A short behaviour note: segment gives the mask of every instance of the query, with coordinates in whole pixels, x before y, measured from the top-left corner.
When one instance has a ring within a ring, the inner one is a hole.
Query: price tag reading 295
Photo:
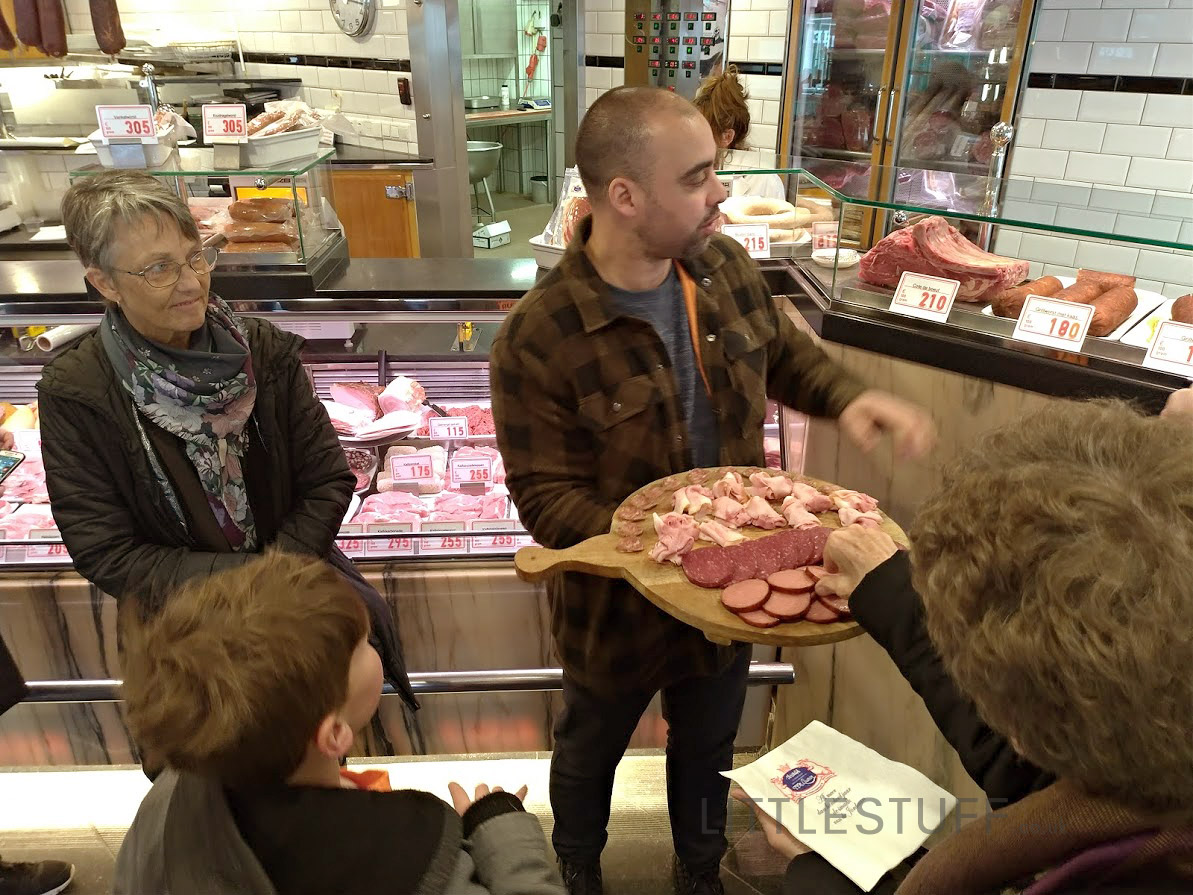
[[[906,316],[946,323],[959,288],[959,281],[905,271],[901,276],[890,306],[891,311]]]
[[[1033,295],[1028,297],[1019,316],[1012,338],[1060,350],[1079,351],[1084,342],[1094,310],[1092,305],[1047,298]]]

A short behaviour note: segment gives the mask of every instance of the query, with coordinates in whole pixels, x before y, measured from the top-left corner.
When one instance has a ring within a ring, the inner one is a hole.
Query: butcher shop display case
[[[269,166],[226,170],[216,168],[213,148],[182,148],[161,166],[146,172],[167,182],[173,190],[185,197],[204,241],[221,247],[218,270],[306,271],[316,284],[347,257],[347,245],[336,213],[333,181],[328,160],[335,154],[331,147],[322,148],[312,156],[294,160],[286,160],[284,151],[278,162]],[[109,170],[95,164],[69,172],[72,180]]]

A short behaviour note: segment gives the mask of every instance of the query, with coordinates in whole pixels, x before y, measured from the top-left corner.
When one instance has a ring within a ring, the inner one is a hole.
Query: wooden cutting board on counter
[[[614,548],[621,536],[617,532],[619,516],[615,513],[612,531],[560,550],[525,546],[515,554],[515,571],[523,579],[534,583],[558,572],[580,572],[608,578],[624,579],[664,612],[702,631],[710,641],[723,644],[734,641],[781,646],[810,646],[844,641],[862,633],[861,627],[853,620],[824,624],[803,621],[789,622],[765,629],[748,625],[721,604],[720,589],[699,587],[689,582],[682,568],[669,562],[659,563],[650,559],[649,552],[657,540],[649,514],[671,511],[675,489],[692,483],[687,473],[654,482],[629,495],[618,510],[646,502],[647,492],[662,490],[662,496],[646,513],[641,540],[645,549],[637,553],[620,553]],[[737,472],[748,482],[749,475],[756,472],[777,473],[756,467],[718,467],[705,470],[708,487],[730,470]],[[883,512],[882,528],[901,546],[909,545],[904,531]],[[808,477],[782,473],[794,480],[809,484],[826,494],[841,486]],[[831,528],[841,527],[836,511],[817,514],[822,525]],[[769,531],[746,526],[740,530],[749,540],[786,530]]]

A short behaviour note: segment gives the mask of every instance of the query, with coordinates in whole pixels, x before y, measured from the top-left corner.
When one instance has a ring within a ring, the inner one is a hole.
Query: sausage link
[[[995,296],[992,305],[995,315],[1017,319],[1029,295],[1052,296],[1061,290],[1062,285],[1060,280],[1052,276],[1048,276],[1030,282],[1023,285],[1007,289]]]
[[[1053,297],[1057,299],[1078,303],[1092,303],[1104,290],[1099,283],[1092,281],[1078,281],[1073,285],[1060,290]]]
[[[126,40],[122,27],[116,0],[89,0],[90,14],[94,32],[100,49],[108,55],[117,55],[126,45]]]
[[[42,32],[37,7],[37,0],[14,0],[14,14],[17,38],[23,46],[40,49],[42,45]]]
[[[1183,323],[1193,324],[1193,293],[1181,297],[1176,300],[1172,308],[1172,320]]]
[[[47,55],[57,58],[65,56],[67,52],[67,45],[65,15],[61,0],[37,0],[37,6],[42,38],[42,48]]]
[[[1138,306],[1138,300],[1135,290],[1127,286],[1121,286],[1108,290],[1093,301],[1094,312],[1089,327],[1089,335],[1100,337],[1108,335],[1120,326]]]
[[[16,49],[16,40],[5,19],[2,12],[0,12],[0,51],[10,51]]]
[[[1104,291],[1122,286],[1133,287],[1136,281],[1135,276],[1096,271],[1084,269],[1079,269],[1077,275],[1077,282],[1093,282],[1099,284]]]

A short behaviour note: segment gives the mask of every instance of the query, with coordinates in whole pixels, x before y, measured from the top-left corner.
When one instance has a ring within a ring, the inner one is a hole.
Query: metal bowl
[[[479,141],[467,141],[467,152],[470,183],[478,183],[496,171],[500,160],[501,151],[503,147],[502,143]]]

